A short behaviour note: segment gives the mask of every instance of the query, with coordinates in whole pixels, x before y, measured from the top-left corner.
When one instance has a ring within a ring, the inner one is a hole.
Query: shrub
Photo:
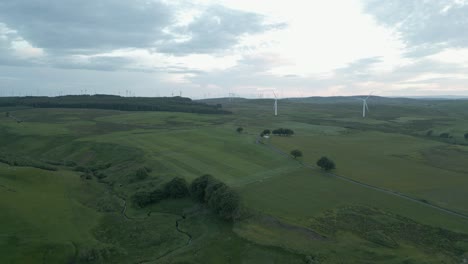
[[[428,132],[427,130],[426,136],[432,136],[433,132],[433,130],[429,130]]]
[[[239,133],[242,133],[243,129],[242,127],[239,127],[235,130]]]

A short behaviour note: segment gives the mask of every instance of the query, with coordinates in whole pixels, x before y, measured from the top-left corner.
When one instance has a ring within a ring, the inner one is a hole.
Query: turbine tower
[[[277,107],[278,109],[277,98],[276,94],[273,90],[273,93],[275,97],[274,108],[274,113],[276,117],[277,115]]]
[[[368,94],[370,95],[365,98],[361,98],[361,99],[363,102],[363,118],[365,118],[366,114],[366,110],[369,111],[369,109],[367,103],[367,99],[372,95]]]

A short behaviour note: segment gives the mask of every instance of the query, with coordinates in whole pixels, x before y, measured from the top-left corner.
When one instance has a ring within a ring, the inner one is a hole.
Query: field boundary
[[[361,182],[345,176],[339,175],[329,172],[323,172],[326,174],[345,181],[370,189],[389,194],[411,201],[419,204],[424,205],[443,212],[466,219],[468,220],[468,215],[446,208],[437,205],[431,204],[405,194],[395,191],[376,186]],[[260,140],[260,137],[257,137],[255,143],[261,145],[265,146],[271,150],[277,153],[287,157],[293,159],[289,154],[278,148],[270,144],[266,144]],[[298,163],[305,167],[310,169],[317,170],[316,166],[305,162],[298,161]]]

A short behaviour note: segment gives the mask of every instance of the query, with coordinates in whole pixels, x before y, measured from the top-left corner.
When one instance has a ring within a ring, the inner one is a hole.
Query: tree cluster
[[[286,128],[278,128],[280,129],[276,129],[272,131],[273,136],[274,135],[285,136],[290,136],[294,134],[294,131],[290,129]]]
[[[133,203],[139,207],[143,208],[151,204],[157,203],[165,199],[172,198],[180,198],[187,197],[189,194],[188,186],[186,180],[182,178],[177,177],[163,185],[163,189],[156,189],[150,192],[138,192],[133,195],[132,198]]]
[[[327,171],[333,169],[335,169],[335,163],[330,159],[324,156],[318,160],[316,164],[323,169]]]
[[[272,132],[268,129],[263,130],[260,134],[261,137],[264,137],[266,135],[270,135],[271,133]]]
[[[0,98],[0,107],[5,106],[27,106],[39,108],[81,108],[104,109],[108,109],[126,111],[158,111],[181,112],[209,114],[228,114],[231,112],[223,110],[219,105],[211,105],[193,101],[189,98],[179,97],[155,97],[151,98],[147,97],[123,97],[111,95],[67,95],[69,96],[49,97],[6,97]]]
[[[209,175],[204,175],[197,178],[190,184],[190,193],[193,199],[199,202],[207,204],[211,210],[223,219],[228,220],[234,220],[239,216],[240,198],[238,194],[231,188],[222,182]]]

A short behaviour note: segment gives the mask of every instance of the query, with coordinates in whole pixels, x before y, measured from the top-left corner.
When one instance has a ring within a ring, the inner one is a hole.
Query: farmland
[[[0,108],[0,204],[2,212],[0,239],[1,263],[322,263],[459,263],[468,257],[468,218],[467,195],[468,189],[468,142],[463,137],[468,131],[468,101],[460,101],[396,99],[373,97],[369,100],[370,113],[365,119],[361,118],[359,101],[351,97],[337,98],[308,98],[279,100],[279,116],[273,116],[273,100],[221,99],[204,100],[209,105],[222,105],[225,114],[140,111],[132,112],[101,109],[32,108],[24,106]],[[210,174],[239,193],[242,203],[242,216],[233,222],[221,220],[205,206],[188,198],[168,199],[140,209],[130,201],[135,192],[150,191],[163,185],[176,176],[190,181],[204,174]],[[336,161],[337,168],[330,174],[319,169],[314,163],[323,155]],[[259,139],[261,130],[287,128],[294,130],[294,136],[275,136]],[[300,149],[304,156],[294,159],[287,155],[293,149]],[[135,171],[142,168],[148,170],[148,177],[136,178]],[[21,120],[20,124],[7,116],[6,112]],[[241,133],[235,132],[238,127],[244,128]],[[391,193],[403,194],[408,199]]]

